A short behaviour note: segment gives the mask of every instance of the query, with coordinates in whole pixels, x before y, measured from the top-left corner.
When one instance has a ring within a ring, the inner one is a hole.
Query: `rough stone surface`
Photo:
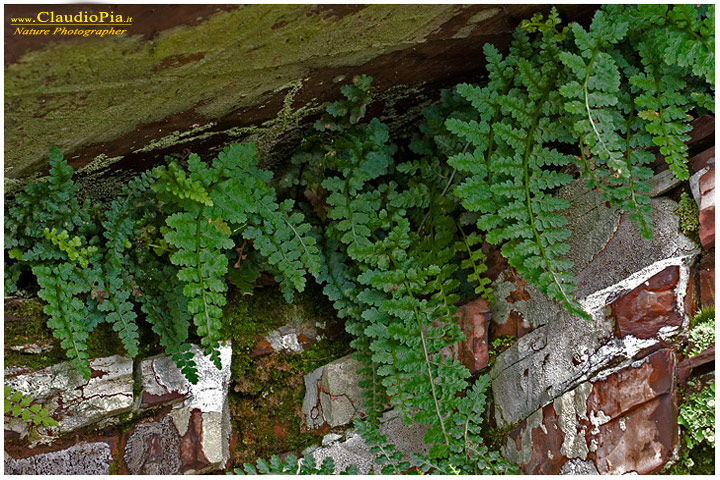
[[[311,428],[317,428],[325,424],[334,427],[349,424],[361,408],[362,400],[362,390],[358,385],[359,377],[357,372],[361,364],[349,355],[332,362],[317,369],[304,377],[306,389],[302,409],[306,424]]]
[[[4,473],[8,475],[110,475],[110,466],[113,460],[110,444],[103,442],[96,442],[88,443],[82,442],[61,450],[38,454],[23,458],[13,458],[5,453]]]
[[[261,338],[250,353],[250,356],[254,358],[273,353],[302,353],[306,348],[317,340],[320,334],[319,326],[314,321],[303,321],[301,318],[296,320],[268,333]]]
[[[169,416],[164,418],[159,422],[144,423],[136,426],[127,438],[124,454],[125,463],[130,474],[137,475],[167,475],[180,474],[183,463],[181,460],[180,437]]]
[[[563,196],[573,203],[568,226],[572,232],[570,254],[578,280],[579,302],[592,317],[590,322],[570,314],[529,285],[522,286],[522,294],[518,293],[519,285],[506,271],[494,283],[497,301],[492,308],[493,320],[501,323],[517,313],[532,330],[499,356],[491,372],[496,420],[500,425],[515,424],[545,405],[606,369],[605,374],[624,367],[638,356],[644,355],[678,333],[687,320],[682,313],[682,322],[674,318],[671,325],[659,325],[653,336],[639,338],[629,333],[621,337],[615,335],[616,323],[612,315],[607,315],[607,305],[641,286],[663,271],[676,272],[676,287],[671,289],[673,299],[663,297],[665,302],[676,306],[678,316],[684,309],[684,299],[689,276],[689,267],[698,252],[690,240],[678,232],[678,220],[673,211],[677,204],[665,198],[652,199],[655,233],[652,242],[644,241],[628,217],[606,206],[600,195],[586,190],[578,181],[564,191]],[[643,301],[655,301],[660,297],[650,290],[639,296],[637,290],[634,303],[625,301],[636,309],[641,309]],[[666,312],[654,312],[662,317]],[[657,287],[659,293],[664,287]]]
[[[170,356],[160,356],[143,360],[140,365],[140,371],[143,389],[142,396],[142,406],[149,406],[157,404],[162,404],[186,398],[190,390],[190,384],[181,372],[176,368],[175,363]]]
[[[561,470],[560,474],[565,475],[599,475],[598,471],[594,464],[590,461],[583,461],[576,459],[571,459],[564,464]]]
[[[227,342],[219,347],[222,369],[218,370],[208,356],[204,355],[199,347],[194,344],[191,348],[198,372],[199,382],[193,385],[188,381],[170,358],[166,356],[155,357],[142,362],[140,368],[143,391],[141,407],[146,407],[161,404],[173,404],[169,414],[150,424],[144,424],[137,427],[142,429],[132,450],[125,449],[125,461],[129,470],[144,471],[156,470],[164,474],[175,473],[202,473],[222,468],[229,457],[229,441],[231,426],[227,393],[230,379],[231,345]],[[154,457],[158,444],[154,439],[162,431],[172,438],[166,448],[174,451],[177,442],[177,462],[164,462]]]
[[[373,473],[378,475],[381,469],[374,461],[375,455],[370,452],[370,447],[366,445],[362,437],[353,430],[349,430],[344,437],[333,437],[332,441],[327,442],[323,441],[323,446],[309,451],[318,463],[331,456],[335,462],[335,473],[341,472],[350,465],[354,464],[358,466],[358,473],[364,475]],[[425,444],[423,440],[426,429],[419,425],[406,426],[394,412],[386,412],[381,421],[380,429],[382,434],[386,436],[389,443],[394,444],[403,455],[404,459],[408,459],[411,453],[427,454],[429,450],[429,445]]]
[[[679,280],[679,267],[675,265],[668,267],[655,275],[638,287],[614,301],[610,306],[611,312],[616,321],[616,332],[619,337],[631,335],[641,339],[645,339],[655,336],[663,326],[682,326],[683,317],[677,308],[677,294],[675,290]]]
[[[586,382],[563,394],[529,416],[509,433],[504,451],[507,458],[518,463],[526,474],[581,474],[608,473],[619,474],[634,472],[642,474],[656,471],[668,461],[677,443],[676,412],[673,401],[674,357],[670,349],[662,349],[606,377]]]
[[[700,262],[699,269],[700,304],[703,306],[708,305],[714,305],[715,272],[714,249],[711,253],[703,255]]]
[[[6,135],[5,176],[15,178],[47,168],[47,148],[57,144],[77,168],[88,164],[101,153],[108,158],[125,157],[115,164],[122,169],[149,168],[166,154],[179,152],[187,147],[201,155],[224,141],[251,137],[262,127],[255,139],[275,147],[286,132],[298,129],[300,119],[309,115],[318,104],[337,99],[340,85],[359,72],[374,76],[379,95],[391,98],[408,87],[404,103],[388,106],[387,116],[416,115],[428,89],[435,99],[437,88],[475,79],[482,73],[482,62],[467,62],[467,58],[482,58],[482,44],[489,42],[506,47],[518,22],[538,11],[549,12],[549,5],[421,5],[410,8],[400,5],[254,5],[246,6],[184,5],[178,6],[118,5],[111,11],[134,18],[127,34],[107,41],[73,36],[59,36],[51,43],[30,35],[8,37],[5,52]],[[560,16],[568,21],[591,17],[594,7],[559,4]],[[35,18],[38,7],[14,5],[5,13],[10,16]],[[58,5],[56,14],[76,14],[75,7]],[[109,10],[102,6],[88,6],[89,14]]]
[[[86,381],[70,362],[65,362],[37,371],[6,378],[5,383],[14,389],[30,395],[38,402],[43,404],[60,424],[56,427],[40,427],[45,435],[55,436],[73,431],[130,410],[133,403],[133,363],[131,358],[116,355],[111,357],[98,358],[90,361],[91,379]],[[28,433],[26,422],[17,421],[6,422],[5,429],[17,432],[23,436]]]
[[[199,380],[197,384],[187,384],[188,393],[184,402],[176,405],[170,415],[175,426],[182,436],[181,451],[184,473],[201,473],[222,468],[229,457],[229,439],[231,431],[230,414],[227,394],[230,378],[231,346],[229,342],[220,346],[222,369],[218,370],[209,358],[196,346],[191,347],[198,370]]]
[[[309,428],[319,428],[324,422],[323,413],[319,398],[319,388],[324,366],[321,366],[304,376],[305,390],[305,395],[303,401],[302,410],[305,422]]]
[[[610,287],[620,282],[629,276],[661,260],[689,256],[697,253],[695,245],[678,231],[678,217],[673,213],[678,204],[665,198],[652,199],[654,232],[653,239],[649,241],[642,238],[628,215],[621,215],[619,224],[609,240],[600,249],[595,251],[589,264],[579,261],[575,253],[579,250],[586,240],[577,228],[577,224],[571,224],[572,234],[569,258],[575,262],[574,272],[577,272],[578,298],[588,297],[591,293]],[[587,219],[582,221],[584,229],[592,228]]]
[[[472,374],[484,368],[488,365],[489,356],[488,351],[488,333],[491,314],[486,301],[481,298],[478,298],[460,307],[458,314],[461,324],[462,331],[465,335],[465,339],[458,347],[457,360],[465,366]]]
[[[714,226],[715,213],[714,190],[714,166],[699,179],[700,204],[699,209],[700,209],[699,218],[700,222],[699,233],[701,243],[704,248],[711,248],[714,244],[715,231]]]
[[[649,179],[649,182],[651,186],[650,196],[655,197],[663,194],[667,192],[680,184],[681,182],[671,170],[667,169],[658,173]]]

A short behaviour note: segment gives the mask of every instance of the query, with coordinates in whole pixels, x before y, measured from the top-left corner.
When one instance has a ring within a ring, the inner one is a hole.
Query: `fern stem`
[[[612,160],[612,154],[606,145],[595,125],[595,121],[592,116],[591,109],[589,103],[589,95],[588,88],[590,73],[596,57],[600,53],[597,47],[593,51],[592,56],[586,68],[586,73],[583,85],[585,105],[589,122],[599,143],[608,155],[608,160]],[[622,173],[620,170],[618,173]]]
[[[420,314],[417,309],[417,305],[415,301],[413,301],[413,308],[420,333],[424,356],[427,368],[427,375],[430,383],[432,396],[433,398],[436,414],[438,418],[443,435],[445,444],[449,449],[450,447],[449,439],[445,428],[444,421],[439,408],[439,403],[436,392],[434,380],[431,372],[431,368],[428,350],[423,326],[420,320]],[[416,300],[412,295],[409,285],[405,281],[405,287],[408,294]]]
[[[283,221],[288,225],[295,235],[302,246],[306,254],[308,261],[312,259],[312,256],[307,247],[302,237],[297,231],[291,223],[289,222],[284,218],[283,217]]]
[[[632,122],[634,118],[635,104],[634,97],[630,96],[630,112],[626,119],[626,137],[625,141],[626,153],[625,158],[630,174],[628,177],[630,193],[630,200],[636,212],[641,213],[636,197],[635,183],[632,173],[632,163],[630,157],[631,152]],[[638,222],[642,225],[641,232],[645,238],[643,230],[650,231],[650,227],[645,220],[645,218],[642,214],[638,216]]]
[[[532,199],[529,184],[529,159],[533,144],[533,136],[538,124],[540,109],[535,107],[532,125],[528,131],[523,159],[524,177],[524,187],[526,199],[526,203],[531,227],[538,247],[547,267],[547,271],[551,274],[553,280],[567,305],[572,306],[574,302],[570,300],[550,263],[549,259],[541,241],[539,232],[535,224],[535,219],[532,207]],[[546,87],[543,92],[543,96],[537,104],[541,104],[545,101],[551,89]],[[553,84],[548,81],[548,85]]]

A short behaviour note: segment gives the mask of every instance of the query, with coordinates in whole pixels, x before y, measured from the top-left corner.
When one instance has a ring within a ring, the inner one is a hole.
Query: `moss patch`
[[[287,304],[276,286],[258,288],[253,296],[244,296],[235,291],[230,294],[223,320],[223,335],[233,340],[233,355],[231,373],[230,402],[233,426],[237,439],[228,468],[239,466],[246,462],[254,463],[258,459],[289,452],[299,453],[308,446],[319,442],[322,431],[306,431],[302,426],[301,408],[304,395],[304,375],[314,369],[348,353],[350,337],[344,332],[331,338],[322,338],[307,348],[303,353],[293,354],[275,353],[252,359],[249,355],[261,335],[288,323],[296,321],[314,321],[331,329],[343,328],[335,317],[334,311],[317,286],[311,284],[305,293],[297,294],[292,304]]]
[[[28,368],[34,370],[44,368],[67,360],[65,353],[47,325],[48,316],[43,312],[44,303],[39,299],[34,299],[15,301],[5,306],[5,314],[4,333],[5,337],[4,352],[5,367],[12,366]],[[97,326],[89,337],[87,342],[89,358],[94,358],[111,356],[116,354],[127,355],[111,325],[103,323]],[[159,343],[148,338],[153,335],[142,321],[138,323],[141,337],[140,344],[140,356],[146,356],[155,353],[155,347],[150,347]],[[48,350],[37,354],[25,353],[13,350],[9,347],[33,344],[48,348]]]
[[[704,443],[703,443],[688,451],[683,445],[679,453],[679,460],[667,469],[662,471],[661,474],[678,475],[714,475],[715,471],[715,449]]]
[[[231,372],[232,380],[247,382],[250,373],[255,369],[255,365],[249,354],[261,336],[283,325],[300,320],[314,322],[323,327],[337,327],[338,322],[331,305],[322,294],[319,287],[311,284],[305,292],[296,294],[293,303],[287,303],[276,285],[255,289],[254,295],[242,295],[236,290],[231,291],[223,313],[221,334],[223,339],[230,339],[233,344],[233,354]],[[257,390],[253,387],[248,392]],[[255,383],[262,383],[254,380]]]

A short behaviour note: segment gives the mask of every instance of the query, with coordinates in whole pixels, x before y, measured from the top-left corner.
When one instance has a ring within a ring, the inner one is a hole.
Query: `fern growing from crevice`
[[[226,278],[230,266],[229,253],[239,238],[251,243],[266,261],[262,266],[276,276],[289,302],[294,290],[303,291],[306,272],[318,274],[318,250],[301,213],[292,212],[292,202],[276,203],[274,190],[266,184],[273,175],[256,167],[254,146],[233,145],[225,149],[209,167],[193,154],[189,157],[187,170],[174,160],[129,183],[124,198],[102,208],[76,201],[77,186],[72,182],[72,171],[56,148],[51,150],[49,181],[30,185],[17,196],[17,205],[11,208],[6,223],[6,249],[11,260],[6,277],[6,295],[17,288],[15,283],[22,269],[30,269],[37,279],[40,297],[45,300],[49,326],[72,362],[85,378],[90,378],[86,341],[99,322],[111,323],[129,356],[137,356],[139,345],[136,303],[182,372],[194,383],[199,379],[187,339],[190,319],[201,343],[216,366],[221,368],[219,353],[221,307],[225,304]]]
[[[453,463],[454,467],[469,473],[477,472],[478,456],[485,453],[479,437],[466,438],[456,434],[455,425],[468,421],[466,408],[474,399],[458,396],[468,387],[469,371],[456,360],[449,357],[443,350],[464,339],[455,316],[460,281],[456,278],[460,259],[454,247],[457,242],[477,243],[477,237],[463,238],[452,216],[458,205],[450,190],[454,176],[453,169],[439,161],[442,151],[449,152],[465,142],[450,132],[444,131],[445,142],[434,144],[420,140],[413,142],[408,155],[420,155],[392,167],[398,149],[389,142],[388,128],[377,119],[362,124],[355,116],[344,120],[335,113],[364,110],[352,102],[369,100],[369,94],[354,91],[370,88],[366,77],[358,77],[353,87],[344,89],[346,107],[331,106],[325,118],[318,122],[319,132],[309,140],[294,161],[322,163],[322,169],[304,169],[308,185],[320,183],[326,193],[326,217],[317,219],[316,231],[324,233],[323,258],[327,263],[320,268],[319,280],[325,284],[325,292],[346,318],[346,328],[354,337],[352,344],[364,366],[362,370],[366,418],[358,426],[375,452],[388,462],[385,472],[397,472],[408,467],[378,433],[380,414],[391,404],[407,423],[415,422],[429,426],[424,440],[433,446],[428,456],[415,458],[415,463],[433,465],[436,470]],[[469,278],[480,280],[483,288],[481,257],[475,254],[465,262],[478,264]],[[429,131],[439,112],[427,111],[428,122],[424,128]],[[499,470],[509,468],[499,459],[496,465]],[[424,176],[403,177],[421,171]]]

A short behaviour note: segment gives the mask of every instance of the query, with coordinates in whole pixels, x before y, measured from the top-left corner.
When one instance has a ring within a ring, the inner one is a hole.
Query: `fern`
[[[72,264],[63,263],[53,268],[42,265],[36,265],[32,269],[40,288],[37,295],[47,303],[43,310],[49,316],[48,325],[56,338],[60,340],[60,344],[75,367],[87,380],[91,377],[86,344],[89,332],[86,320],[88,316],[87,307],[76,295],[89,291],[89,286],[81,281],[77,281]]]
[[[19,418],[33,425],[52,426],[57,426],[58,422],[51,417],[47,409],[42,407],[42,405],[34,403],[31,396],[22,394],[22,392],[12,390],[11,386],[4,385],[4,415]]]
[[[318,231],[324,231],[323,254],[318,279],[325,284],[324,291],[346,318],[346,329],[355,337],[351,344],[357,351],[356,357],[364,363],[361,385],[364,389],[366,419],[358,424],[359,431],[386,463],[383,471],[396,473],[409,467],[378,432],[379,418],[389,402],[407,422],[416,422],[429,426],[425,441],[433,445],[428,458],[439,465],[458,449],[458,439],[452,436],[452,426],[459,412],[459,395],[468,385],[469,371],[443,353],[443,349],[463,338],[455,317],[460,281],[456,278],[460,261],[454,247],[460,241],[477,244],[477,235],[465,240],[451,216],[458,206],[450,190],[458,174],[440,161],[443,154],[458,148],[468,142],[441,128],[445,111],[435,108],[425,112],[428,119],[423,128],[426,132],[442,130],[443,139],[436,143],[415,138],[409,149],[420,156],[397,164],[395,177],[392,165],[397,148],[389,142],[387,127],[376,119],[365,123],[333,117],[333,128],[325,129],[306,143],[308,149],[295,157],[297,162],[323,158],[323,169],[307,175],[308,184],[320,183],[326,193],[326,219],[319,219]],[[470,268],[475,263],[475,275],[469,275],[484,287],[488,281],[480,277],[484,267],[481,255],[473,254],[463,263]],[[353,102],[371,95],[346,95],[347,108],[339,108],[336,103],[329,112],[360,110]],[[472,116],[467,104],[454,96],[445,104],[461,107]],[[461,468],[475,473],[469,456]],[[369,84],[357,82],[353,88],[367,88]],[[454,118],[469,118],[460,112]]]
[[[558,39],[548,30],[532,44],[524,32],[518,31],[510,51],[525,52],[525,57],[516,57],[513,53],[502,61],[492,47],[486,49],[491,59],[489,68],[496,82],[483,89],[464,88],[460,91],[480,112],[480,122],[476,124],[448,121],[448,128],[470,141],[475,148],[472,158],[460,155],[449,158],[450,164],[472,175],[456,191],[466,209],[481,213],[477,223],[480,229],[488,232],[486,239],[492,244],[503,243],[502,253],[520,274],[570,311],[588,318],[572,296],[574,276],[568,272],[572,263],[561,257],[569,250],[565,242],[569,236],[565,218],[556,213],[568,207],[567,201],[552,196],[553,190],[570,182],[571,177],[554,169],[572,163],[573,158],[543,144],[568,140],[568,132],[550,122],[561,115],[563,103],[556,89],[558,70]]]
[[[331,475],[335,474],[335,465],[334,460],[330,457],[326,457],[320,465],[317,465],[314,458],[310,455],[306,456],[300,460],[295,456],[291,454],[282,459],[275,455],[270,458],[269,462],[259,458],[255,465],[247,463],[241,468],[237,468],[227,474],[242,475],[254,475],[263,474],[286,475]],[[345,475],[358,475],[357,465],[351,465],[338,474]]]

